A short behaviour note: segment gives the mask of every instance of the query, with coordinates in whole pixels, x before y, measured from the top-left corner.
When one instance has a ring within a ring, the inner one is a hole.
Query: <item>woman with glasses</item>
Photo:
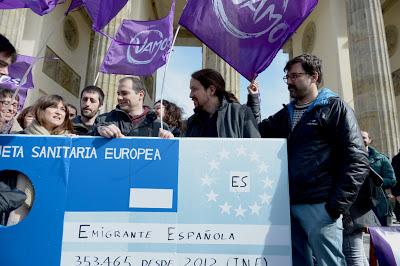
[[[13,120],[17,112],[19,104],[19,98],[17,94],[14,98],[14,93],[12,90],[8,89],[0,88],[0,134],[9,134],[13,125]]]

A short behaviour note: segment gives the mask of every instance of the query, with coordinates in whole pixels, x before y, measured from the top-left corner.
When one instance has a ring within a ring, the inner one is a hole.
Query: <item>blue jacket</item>
[[[379,152],[374,148],[370,146],[368,148],[369,158],[368,156],[371,167],[383,178],[383,183],[382,188],[385,189],[391,188],[395,186],[396,182],[396,178],[393,167],[392,166],[389,159],[383,154]]]
[[[390,188],[394,187],[396,183],[396,179],[394,171],[392,166],[388,158],[383,154],[379,152],[374,148],[369,146],[368,149],[370,166],[383,178],[383,183],[379,193],[378,202],[374,209],[375,212],[378,217],[384,217],[390,215],[391,212],[390,203],[384,190]]]

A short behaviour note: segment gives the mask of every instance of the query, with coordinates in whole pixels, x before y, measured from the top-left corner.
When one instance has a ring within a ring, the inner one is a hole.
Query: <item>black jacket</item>
[[[81,117],[79,114],[78,116],[77,116],[71,120],[73,126],[74,132],[75,134],[80,135],[92,135],[93,126],[89,127],[88,127],[82,122]]]
[[[159,131],[161,127],[161,122],[157,118],[157,116],[153,110],[149,110],[145,118],[139,124],[135,125],[133,124],[129,114],[122,110],[117,107],[117,108],[108,113],[103,114],[97,117],[94,127],[93,135],[99,136],[98,130],[97,130],[99,126],[104,126],[112,124],[116,125],[120,129],[122,134],[126,136],[131,136],[154,137],[158,137]],[[169,130],[168,126],[164,123],[164,129]]]
[[[396,185],[392,188],[392,191],[393,195],[398,196],[400,196],[400,153],[397,154],[397,155],[392,158],[392,160],[391,164],[394,170],[397,181]]]
[[[6,225],[10,212],[20,207],[26,199],[26,194],[23,192],[19,190],[14,188],[14,189],[10,188],[6,183],[0,182],[0,225]]]
[[[380,194],[382,190],[381,187],[383,181],[379,175],[375,176],[377,173],[371,170],[369,174],[366,178],[358,193],[357,197],[349,209],[344,215],[343,220],[343,235],[349,235],[354,233],[358,233],[364,230],[364,228],[371,226],[379,226],[381,225],[373,210],[373,208],[377,206],[379,202]]]
[[[355,116],[351,108],[332,92],[326,88],[319,92],[318,97],[308,109],[292,131],[291,126],[291,120],[293,113],[294,103],[289,104],[276,114],[262,121],[259,125],[261,137],[278,138],[287,138],[288,152],[289,180],[290,198],[291,204],[310,204],[326,202],[326,209],[334,219],[347,211],[355,199],[361,186],[369,172],[369,166],[368,157]]]
[[[254,116],[249,107],[236,103],[228,103],[225,98],[217,112],[216,130],[218,137],[225,138],[259,138],[260,136]],[[201,112],[195,110],[195,114],[188,119],[186,132],[185,133],[185,137],[201,137],[206,127]]]

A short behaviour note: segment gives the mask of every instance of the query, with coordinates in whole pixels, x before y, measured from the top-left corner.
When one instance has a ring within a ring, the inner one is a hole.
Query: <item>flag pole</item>
[[[100,72],[97,72],[97,74],[94,81],[94,85],[95,87],[99,78]]]
[[[171,55],[180,29],[181,27],[179,24],[178,27],[175,33],[175,35],[169,52],[167,56],[166,65],[164,71],[163,77],[161,90],[160,105],[161,110],[160,115],[161,125],[161,129],[165,129],[163,127],[163,97],[165,81],[166,75],[168,68],[170,60]]]

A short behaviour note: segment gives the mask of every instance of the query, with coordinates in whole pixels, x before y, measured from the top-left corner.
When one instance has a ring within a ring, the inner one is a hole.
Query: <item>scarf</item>
[[[42,126],[35,120],[34,120],[29,127],[24,130],[25,133],[31,135],[64,135],[69,134],[71,133],[67,130],[57,133],[50,133],[46,128]]]
[[[35,120],[31,123],[31,125],[27,127],[24,131],[26,134],[33,135],[51,135],[51,134],[46,128],[42,126]]]
[[[134,125],[137,125],[143,121],[146,117],[149,111],[149,108],[145,106],[143,108],[144,110],[142,114],[133,116],[130,116],[131,120]]]

